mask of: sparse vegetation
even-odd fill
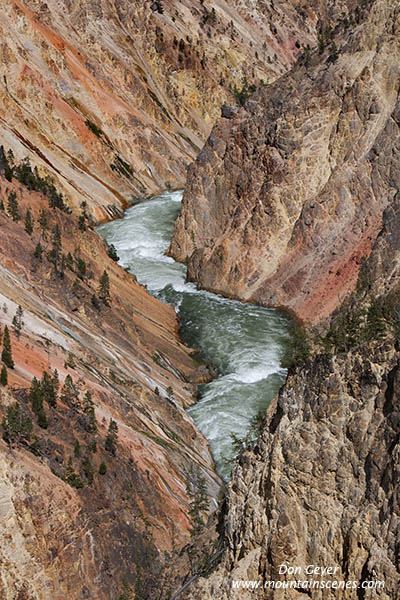
[[[3,386],[7,386],[8,384],[8,376],[7,369],[5,365],[3,365],[0,372],[0,385]]]
[[[4,329],[3,340],[3,348],[2,352],[1,357],[2,362],[10,369],[14,369],[14,362],[12,356],[12,352],[10,336],[8,327],[6,325]]]
[[[22,411],[19,403],[15,403],[7,407],[6,415],[4,417],[2,421],[2,434],[3,440],[7,442],[10,447],[17,446],[15,447],[20,447],[21,443],[29,441],[32,431],[32,422],[30,418],[25,416]]]
[[[105,441],[105,450],[114,456],[116,455],[116,444],[118,436],[118,426],[115,420],[111,418],[110,419],[107,435]]]
[[[16,198],[16,193],[14,192],[10,192],[8,199],[8,204],[7,209],[9,214],[14,222],[18,222],[20,219],[19,206],[18,202]]]
[[[111,302],[110,291],[110,286],[108,273],[105,269],[100,279],[99,286],[98,295],[100,300],[107,306],[109,306]]]
[[[20,304],[17,308],[16,312],[12,320],[12,326],[16,336],[18,339],[20,336],[23,324],[22,318],[23,316],[23,310]]]
[[[240,106],[243,106],[250,97],[256,90],[256,86],[254,85],[248,85],[246,81],[241,89],[238,89],[235,84],[233,91],[236,100]]]
[[[118,155],[117,154],[114,156],[114,160],[113,162],[110,166],[112,170],[117,172],[121,175],[130,178],[133,176],[133,171],[130,165],[125,161]]]
[[[25,231],[29,234],[27,235],[32,235],[33,231],[34,224],[34,220],[31,213],[30,209],[28,208],[25,215],[24,224]]]
[[[186,476],[186,490],[189,500],[190,498],[189,511],[188,510],[191,522],[191,528],[190,533],[192,537],[197,537],[203,530],[205,526],[205,515],[209,508],[209,499],[207,491],[207,487],[205,478],[202,474],[199,465],[194,466],[192,464]]]
[[[103,137],[103,133],[101,129],[94,123],[88,119],[86,119],[85,124],[92,133],[101,139]]]

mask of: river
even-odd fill
[[[126,212],[124,218],[99,226],[98,231],[110,244],[114,244],[120,258],[119,263],[135,275],[139,282],[146,285],[149,292],[164,302],[172,304],[179,315],[182,324],[181,338],[189,346],[200,350],[203,356],[217,368],[219,377],[209,383],[200,386],[200,400],[187,410],[209,442],[218,472],[225,480],[229,479],[233,461],[236,452],[233,435],[242,440],[251,429],[252,422],[258,413],[266,408],[284,381],[287,372],[281,366],[281,361],[290,343],[290,319],[280,311],[234,301],[203,290],[197,290],[194,284],[186,282],[186,267],[163,255],[170,243],[175,220],[180,210],[182,192],[166,192],[161,195],[131,207]]]

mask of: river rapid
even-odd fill
[[[131,207],[126,212],[124,218],[99,226],[98,230],[108,243],[114,245],[120,258],[119,263],[136,276],[139,282],[146,285],[150,293],[162,301],[173,305],[181,320],[181,338],[188,346],[200,350],[204,358],[217,368],[219,376],[211,382],[200,386],[200,400],[187,410],[209,442],[218,472],[225,480],[229,480],[234,457],[237,452],[238,439],[244,439],[252,430],[252,424],[258,414],[266,408],[284,381],[286,374],[281,362],[290,345],[291,320],[280,311],[234,301],[206,291],[198,290],[194,284],[186,282],[186,267],[164,254],[170,243],[175,220],[179,214],[182,196],[182,192],[166,192],[161,195]]]

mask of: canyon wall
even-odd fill
[[[305,53],[293,70],[259,91],[235,115],[226,113],[216,125],[196,161],[189,170],[180,217],[177,222],[169,253],[178,260],[187,261],[189,278],[205,288],[233,297],[267,306],[281,306],[292,311],[302,320],[315,323],[328,315],[354,287],[362,257],[368,254],[381,225],[382,211],[400,187],[399,140],[400,109],[399,94],[400,19],[396,2],[382,1],[363,4],[356,14],[356,21],[350,28],[347,20],[339,19],[328,37],[320,37],[318,48]]]
[[[235,94],[264,82],[273,81],[291,66],[301,52],[301,46],[316,41],[316,26],[319,20],[318,6],[302,9],[294,3],[278,2],[274,4],[246,0],[201,2],[99,1],[70,0],[41,2],[37,0],[14,0],[0,3],[0,135],[5,146],[12,148],[18,158],[30,157],[32,164],[50,171],[75,203],[85,200],[92,206],[98,219],[111,218],[131,201],[152,195],[167,188],[183,188],[187,167],[198,154],[218,115],[222,103],[235,100]]]
[[[109,256],[107,245],[94,230],[86,208],[79,217],[68,211],[49,207],[48,197],[19,183],[14,176],[10,182],[0,175],[0,352],[5,348],[5,326],[10,331],[13,368],[7,368],[8,385],[0,381],[0,481],[0,597],[5,600],[55,600],[65,598],[117,599],[127,586],[146,597],[153,597],[160,584],[160,574],[171,555],[190,540],[188,483],[200,476],[210,496],[210,510],[214,510],[222,483],[216,474],[207,442],[183,409],[195,401],[196,383],[209,377],[205,367],[197,369],[189,351],[178,339],[179,322],[172,308],[151,297],[141,285]],[[34,376],[40,381],[44,371],[52,377],[57,369],[60,388],[55,406],[29,393]],[[105,299],[99,282],[105,270],[109,276],[110,300]],[[118,427],[116,445],[108,442],[110,418]],[[14,432],[16,419],[18,432],[7,439],[8,424]],[[25,437],[23,433],[26,419],[33,430]],[[86,392],[92,392],[93,416],[87,400]],[[18,405],[22,419],[8,412]],[[29,209],[33,224],[32,231],[26,215]],[[41,401],[45,416],[36,408]],[[22,307],[22,317],[18,317],[18,306]]]
[[[375,598],[391,600],[399,597],[400,570],[398,561],[400,512],[399,493],[399,401],[400,385],[399,318],[400,296],[400,198],[396,197],[383,214],[383,225],[369,258],[363,265],[353,301],[339,310],[333,317],[332,322],[341,338],[334,349],[328,342],[332,335],[324,337],[325,351],[318,351],[303,365],[291,369],[286,384],[268,409],[259,440],[241,454],[235,467],[225,503],[220,516],[220,545],[225,548],[220,565],[212,574],[193,583],[181,596],[186,600],[305,599],[365,600]],[[309,588],[305,582],[296,589],[290,587],[290,581],[351,582],[349,587]],[[306,565],[335,568],[328,576],[305,575]],[[258,590],[233,589],[233,581],[260,581]],[[300,574],[281,574],[281,564],[301,568]],[[278,582],[282,585],[276,589],[267,582]],[[372,587],[362,587],[363,582],[372,582]],[[374,582],[381,582],[379,588],[374,588]]]

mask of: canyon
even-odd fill
[[[400,144],[400,14],[395,0],[301,2],[234,0],[163,2],[13,0],[0,3],[1,70],[0,85],[0,325],[3,351],[9,330],[13,359],[0,386],[1,439],[0,444],[0,596],[6,600],[111,599],[170,599],[176,591],[183,600],[346,598],[368,600],[375,590],[233,590],[234,580],[291,581],[279,572],[280,564],[332,566],[338,579],[385,581],[378,597],[387,600],[398,597],[399,502],[398,497],[399,292]],[[123,268],[94,226],[122,215],[125,208],[165,189],[179,189],[186,183],[181,211],[168,253],[188,266],[189,278],[212,292],[268,307],[283,307],[306,325],[301,356],[289,369],[288,379],[258,425],[258,440],[244,442],[227,487],[216,473],[208,443],[185,410],[196,402],[198,384],[209,381],[216,373],[179,339],[180,323],[172,307],[157,300]],[[60,388],[55,402],[34,390],[46,373]],[[203,530],[192,535],[198,518]]]
[[[316,13],[279,3],[272,9],[266,2],[255,7],[248,1],[207,3],[115,2],[12,1],[0,3],[0,134],[2,149],[0,173],[0,324],[3,342],[9,329],[14,366],[6,370],[7,385],[0,386],[2,430],[1,451],[1,507],[0,596],[5,599],[116,598],[131,588],[137,597],[165,593],[163,573],[171,558],[191,540],[190,491],[197,481],[206,486],[211,512],[217,505],[222,483],[216,474],[208,444],[184,410],[196,401],[197,384],[211,379],[210,372],[178,339],[179,323],[172,309],[153,298],[109,256],[109,249],[94,230],[94,224],[117,217],[130,204],[166,188],[180,188],[185,182],[187,165],[197,156],[223,104],[286,71],[301,52],[301,45],[315,40]],[[32,386],[46,376],[58,378],[61,393],[54,406],[45,402],[38,413]],[[111,302],[99,298],[103,272],[107,273]],[[118,429],[116,445],[108,446],[111,424]],[[96,420],[87,425],[90,413]]]
[[[362,265],[358,288],[352,303],[331,317],[343,333],[343,318],[348,327],[356,319],[356,328],[364,333],[355,341],[346,340],[347,347],[316,352],[305,364],[292,368],[285,384],[267,411],[261,434],[256,443],[244,451],[236,464],[218,526],[224,553],[219,566],[206,578],[200,578],[181,597],[189,600],[270,598],[291,599],[298,598],[366,599],[378,597],[386,600],[398,598],[400,576],[398,557],[400,506],[398,490],[399,456],[399,332],[400,198],[396,198],[384,212],[383,224],[369,257]],[[309,588],[305,582],[296,589],[290,587],[290,581],[354,582],[347,588]],[[307,565],[332,566],[335,570],[326,576],[305,575]],[[371,297],[378,298],[386,326],[371,309],[366,323],[363,307],[371,306]],[[260,590],[233,589],[233,581],[260,581]],[[283,570],[281,565],[301,568],[301,576]],[[265,587],[265,582],[282,582],[281,588]],[[370,589],[361,587],[364,582],[373,582]],[[372,586],[381,581],[379,589]]]
[[[312,52],[307,53],[290,72],[275,83],[260,90],[239,110],[234,118],[221,118],[215,126],[205,146],[189,171],[181,215],[177,222],[169,253],[179,261],[188,261],[188,277],[203,287],[235,298],[268,306],[280,306],[295,313],[302,321],[316,323],[327,317],[354,287],[362,257],[367,255],[380,228],[382,211],[400,187],[399,170],[399,22],[396,2],[374,2],[358,14],[359,23],[348,33],[348,22],[341,20]]]
[[[29,157],[32,164],[48,171],[77,206],[83,198],[91,205],[96,219],[105,220],[117,215],[133,201],[153,195],[163,190],[183,187],[188,166],[198,154],[224,102],[234,101],[236,93],[274,80],[287,70],[300,54],[302,45],[315,42],[318,17],[315,9],[304,9],[279,1],[273,7],[267,2],[254,3],[246,0],[201,2],[127,2],[67,0],[63,1],[14,0],[0,4],[1,73],[0,82],[0,132],[5,145],[19,158]]]

